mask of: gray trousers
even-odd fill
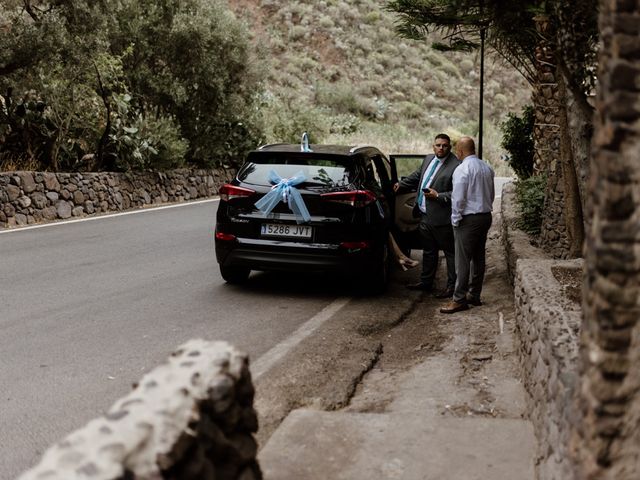
[[[424,215],[422,220],[419,225],[419,231],[423,249],[423,261],[422,265],[421,282],[428,288],[432,288],[433,286],[438,264],[438,255],[440,249],[444,252],[447,266],[447,275],[446,290],[453,290],[456,281],[454,257],[455,250],[454,245],[453,229],[451,225],[431,225],[424,221]]]
[[[485,272],[485,251],[487,234],[492,223],[492,213],[482,213],[463,216],[457,227],[453,227],[455,242],[455,259],[456,281],[453,300],[459,303],[467,303],[466,294],[475,299],[480,299]]]

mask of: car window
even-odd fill
[[[401,154],[397,155],[391,155],[395,160],[398,178],[400,179],[409,175],[416,170],[420,168],[425,157],[424,154]]]
[[[352,182],[355,174],[352,167],[339,159],[304,156],[281,156],[258,155],[251,157],[238,173],[238,179],[246,183],[258,185],[270,185],[269,177],[272,170],[282,178],[290,178],[301,173],[306,177],[305,185],[310,186],[339,187],[348,185]]]
[[[381,185],[388,185],[391,177],[391,168],[389,162],[381,156],[373,156],[372,159],[375,166],[376,172],[377,177]]]

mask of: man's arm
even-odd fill
[[[404,193],[417,190],[421,176],[422,170],[420,167],[408,176],[399,181],[394,189],[398,193]]]
[[[451,195],[452,212],[451,217],[452,226],[457,227],[462,217],[462,212],[466,204],[466,198],[468,183],[468,173],[461,168],[457,168],[453,175],[453,189]]]

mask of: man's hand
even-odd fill
[[[431,188],[430,188],[423,190],[424,195],[426,198],[433,199],[438,198],[438,192]]]
[[[397,182],[393,184],[393,188],[392,186],[394,192],[397,192],[399,188],[399,182]]]

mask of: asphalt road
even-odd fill
[[[243,287],[228,286],[220,277],[214,255],[212,234],[217,201],[159,209],[72,223],[47,225],[42,228],[0,231],[0,480],[12,479],[39,459],[48,446],[103,412],[147,372],[163,361],[178,345],[191,338],[226,340],[250,354],[253,373],[259,375],[275,364],[286,345],[297,341],[344,304],[345,286],[340,279],[255,273]],[[496,178],[496,195],[507,179]]]
[[[253,274],[248,285],[241,287],[228,286],[220,277],[214,255],[212,234],[217,201],[74,223],[50,225],[43,228],[0,232],[0,479],[11,479],[36,462],[49,445],[103,412],[147,372],[163,361],[174,348],[190,338],[226,340],[247,352],[255,361],[341,295],[340,284],[330,279]]]

